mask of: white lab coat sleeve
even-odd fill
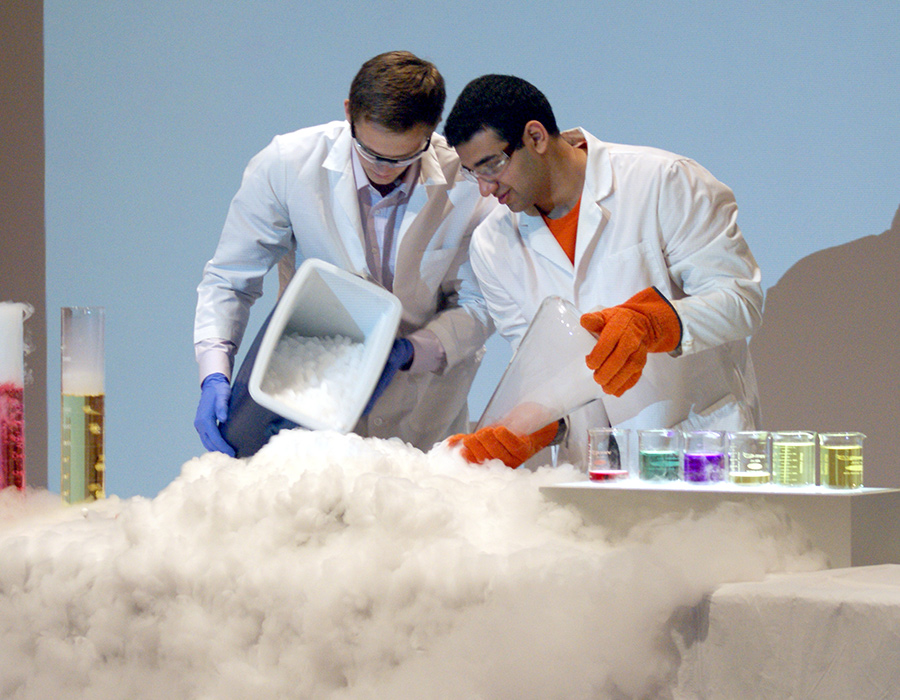
[[[493,322],[470,262],[470,243],[473,230],[495,206],[495,202],[483,197],[474,210],[464,240],[457,253],[455,264],[451,266],[452,273],[442,284],[445,308],[427,323],[425,327],[437,336],[443,347],[446,359],[444,370],[454,367],[457,363],[469,357],[483,346],[494,330]]]
[[[283,164],[277,156],[278,143],[274,140],[252,159],[245,170],[240,188],[231,203],[214,256],[205,266],[198,290],[198,302],[195,318],[194,343],[209,338],[222,338],[239,346],[248,321],[250,307],[262,294],[264,276],[291,247],[292,229],[285,204]]]
[[[761,324],[763,299],[760,270],[737,224],[738,209],[732,191],[701,166],[690,159],[678,159],[669,166],[660,181],[658,217],[661,225],[670,276],[684,296],[675,291],[671,300],[682,322],[683,330],[680,353],[690,354],[749,337]]]

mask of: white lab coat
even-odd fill
[[[399,372],[371,411],[354,429],[361,435],[397,437],[425,450],[451,433],[465,431],[468,423],[467,394],[493,327],[468,262],[468,246],[474,228],[494,206],[480,197],[477,187],[461,178],[458,157],[437,133],[421,162],[420,176],[399,226],[393,292],[402,303],[400,336],[425,327],[435,333],[445,349],[447,364],[442,374]],[[239,345],[247,324],[251,304],[262,294],[262,278],[278,261],[291,258],[296,245],[296,264],[314,257],[371,279],[367,265],[357,192],[351,164],[352,139],[347,121],[337,121],[278,136],[248,164],[239,190],[232,202],[214,257],[207,264],[199,286],[194,341],[220,337]]]
[[[583,459],[587,427],[609,425],[634,428],[680,427],[685,428],[752,429],[759,424],[758,392],[746,341],[761,322],[762,302],[760,271],[736,223],[737,207],[732,192],[694,161],[657,149],[604,143],[580,129],[563,134],[571,142],[586,141],[588,158],[577,231],[574,267],[539,215],[515,214],[503,206],[494,211],[474,234],[470,259],[498,331],[516,348],[543,299],[554,294],[572,302],[581,313],[622,303],[637,292],[653,285],[673,303],[684,328],[678,358],[666,353],[650,353],[640,381],[619,398],[597,391],[598,399],[570,416],[569,439],[560,456],[577,464]],[[582,358],[570,358],[574,370],[592,379]],[[565,361],[547,347],[547,363]]]

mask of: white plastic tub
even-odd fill
[[[318,430],[335,430],[346,434],[355,426],[380,376],[396,335],[401,315],[401,304],[395,296],[373,283],[321,260],[308,259],[298,269],[277,305],[264,335],[250,376],[248,388],[253,399],[260,405],[306,428]],[[358,377],[347,395],[334,398],[341,407],[336,415],[315,415],[310,408],[290,404],[263,389],[272,356],[281,338],[287,333],[297,333],[303,337],[320,338],[341,335],[363,344],[363,358]]]

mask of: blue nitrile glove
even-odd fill
[[[236,451],[225,441],[218,426],[227,419],[231,388],[225,375],[217,372],[207,376],[201,384],[201,396],[194,422],[195,427],[205,448],[210,451],[218,451],[234,457]]]
[[[409,370],[414,357],[414,348],[412,342],[404,338],[397,338],[394,342],[381,375],[365,408],[362,415],[366,415],[370,412],[378,398],[386,389],[398,370]]]

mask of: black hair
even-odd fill
[[[515,149],[521,148],[525,125],[532,120],[540,122],[551,136],[559,135],[559,131],[553,111],[545,95],[529,82],[514,76],[491,74],[479,77],[468,83],[458,97],[446,121],[444,132],[449,144],[454,147],[466,142],[479,131],[486,128],[493,130]]]

